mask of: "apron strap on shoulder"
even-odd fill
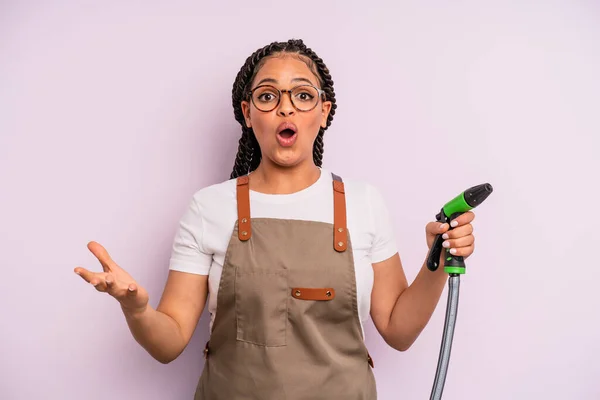
[[[344,252],[347,248],[347,240],[348,242],[347,230],[345,192],[344,185],[342,178],[332,173],[334,196],[334,249],[339,252]]]
[[[238,222],[238,236],[241,241],[245,241],[251,238],[250,209],[250,200],[249,179],[248,175],[237,177],[237,200]]]

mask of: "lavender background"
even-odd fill
[[[160,365],[132,339],[116,301],[87,285],[71,271],[76,265],[100,269],[85,244],[96,239],[150,292],[152,306],[156,306],[166,279],[171,245],[178,220],[195,190],[229,177],[240,133],[231,110],[231,84],[247,56],[270,41],[303,38],[325,61],[333,74],[339,107],[326,138],[325,166],[345,177],[366,179],[380,187],[392,212],[405,271],[412,282],[426,254],[424,228],[444,202],[473,185],[490,181],[496,191],[476,213],[475,228],[477,246],[462,280],[458,322],[444,399],[600,399],[599,368],[598,221],[600,125],[600,5],[591,1],[437,1],[217,2],[183,1],[0,1],[0,370],[0,399],[191,399],[202,365],[201,350],[207,336],[208,319],[205,313],[189,347],[173,364]],[[442,330],[446,292],[431,321],[409,352],[399,353],[386,346],[371,324],[367,326],[367,343],[374,358],[380,400],[428,399],[434,376]]]

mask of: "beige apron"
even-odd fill
[[[217,298],[217,310],[205,356],[205,366],[196,390],[195,400],[317,400],[322,399],[373,400],[377,397],[371,359],[364,343],[358,313],[355,274],[350,238],[346,225],[346,209],[344,185],[340,178],[333,174],[334,224],[310,221],[250,217],[249,176],[237,178],[237,194],[238,216],[225,258]]]

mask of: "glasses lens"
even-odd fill
[[[309,86],[298,86],[292,90],[291,96],[294,106],[298,109],[302,111],[308,111],[313,109],[316,105],[319,99],[319,94],[316,88]]]
[[[278,104],[279,100],[279,93],[277,89],[271,86],[261,86],[252,91],[252,99],[254,104],[259,110],[264,111],[270,111],[274,109]]]

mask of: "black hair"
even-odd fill
[[[336,105],[333,83],[329,70],[323,61],[313,50],[309,48],[299,39],[293,39],[286,42],[274,42],[256,51],[246,59],[245,63],[237,74],[232,91],[232,102],[235,118],[242,127],[242,135],[239,141],[239,145],[232,173],[230,177],[231,179],[248,174],[256,169],[260,163],[262,156],[259,145],[252,128],[247,127],[241,106],[242,100],[249,100],[248,93],[253,80],[259,70],[266,61],[267,57],[281,53],[298,54],[301,60],[305,61],[311,70],[318,77],[321,88],[325,93],[326,100],[332,103],[330,112],[328,116],[325,129],[321,127],[313,145],[313,158],[316,165],[321,168],[324,149],[323,138],[324,132],[330,125],[335,113]]]

